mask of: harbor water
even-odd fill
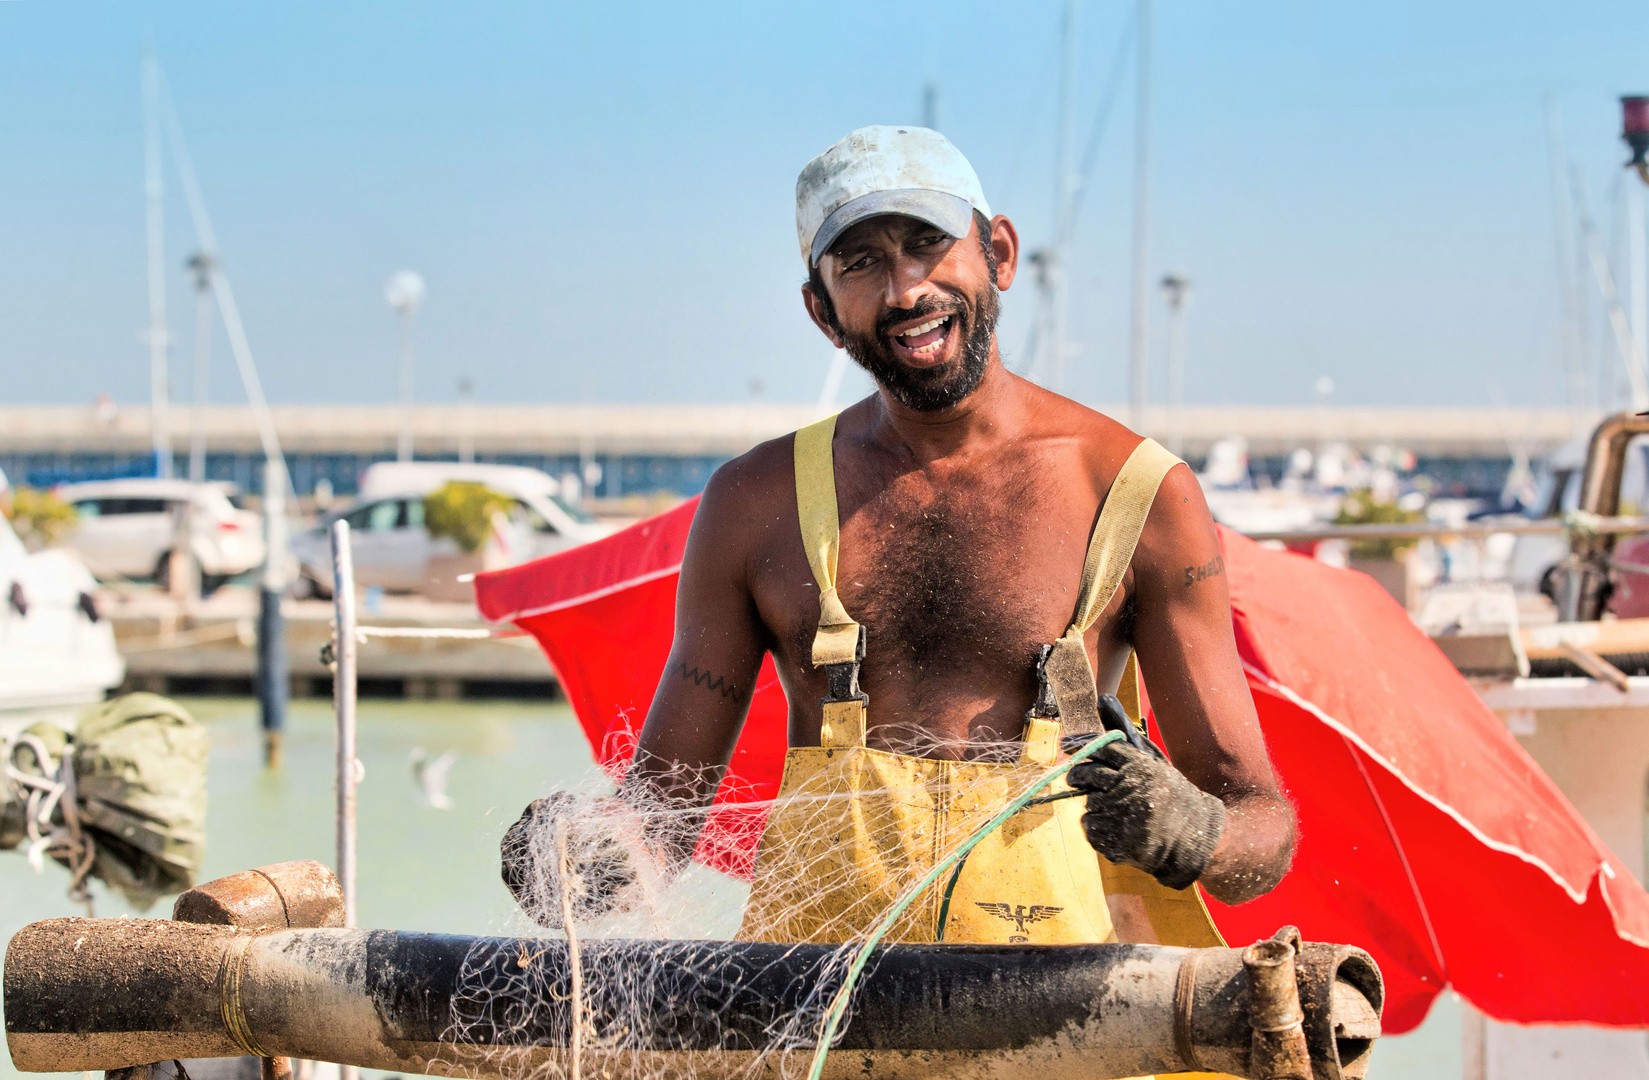
[[[570,709],[560,702],[414,703],[366,700],[359,707],[359,755],[366,773],[359,789],[359,922],[363,926],[470,934],[530,933],[498,876],[498,839],[530,800],[560,788],[599,790],[604,784]],[[183,703],[211,729],[212,745],[205,880],[273,862],[304,858],[333,863],[334,821],[332,716],[329,701],[295,701],[287,730],[285,767],[276,773],[263,770],[254,700],[189,698]],[[1460,1009],[1446,993],[1422,1029],[1378,1044],[1371,1077],[1454,1080],[1461,1076]],[[736,927],[745,886],[698,868],[673,889],[668,925],[622,927],[623,931],[674,937],[729,937]],[[52,863],[38,876],[19,852],[0,853],[0,942],[32,920],[84,913],[64,895],[68,874]],[[427,760],[455,754],[444,790],[451,807],[436,808],[412,769],[418,750]],[[168,917],[169,899],[141,913],[96,885],[96,915]],[[0,1080],[21,1076],[1,1055]]]

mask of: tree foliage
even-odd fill
[[[77,523],[78,517],[75,508],[50,491],[24,487],[13,490],[9,517],[14,531],[29,550],[36,551],[55,544],[64,539]]]
[[[424,525],[432,538],[451,538],[463,552],[474,553],[482,548],[492,533],[494,516],[499,513],[508,514],[514,503],[509,496],[488,488],[483,483],[468,481],[449,481],[424,498]]]
[[[1379,524],[1411,524],[1425,520],[1424,510],[1406,510],[1394,503],[1375,501],[1370,492],[1364,490],[1347,495],[1334,521],[1335,525]],[[1418,542],[1411,538],[1371,538],[1352,541],[1349,554],[1354,558],[1372,560],[1393,560],[1406,552]]]

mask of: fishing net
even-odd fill
[[[139,911],[147,909],[160,896],[180,892],[194,885],[204,855],[208,732],[175,701],[153,694],[135,693],[96,705],[79,714],[72,731],[49,722],[39,722],[0,742],[0,850],[20,848],[39,872],[47,857],[70,869],[70,896],[91,908],[90,879],[98,879],[117,890]]]
[[[748,810],[816,843],[786,852],[781,881],[757,872],[754,900],[735,933],[746,887],[732,877],[685,864],[698,842],[707,811],[684,807],[679,793],[713,789],[715,779],[678,768],[646,770],[649,783],[603,783],[593,776],[580,792],[559,792],[539,802],[508,835],[502,854],[523,912],[502,932],[541,943],[504,957],[492,946],[477,946],[466,962],[445,1041],[491,1046],[485,1072],[514,1078],[810,1076],[819,1044],[838,1039],[852,1022],[851,990],[874,942],[932,941],[948,920],[940,911],[969,838],[988,828],[1025,829],[1054,811],[1051,805],[1015,806],[1068,788],[1057,782],[1070,762],[1019,763],[1022,742],[947,745],[916,732],[900,754],[954,760],[906,787],[881,788],[872,800],[842,784],[802,784]],[[914,837],[904,860],[867,892],[862,872],[833,850],[844,829],[900,828],[900,823],[874,820],[877,813],[930,813],[937,803],[952,810],[943,837]],[[742,967],[718,944],[733,939],[837,944],[806,963],[793,945],[783,955],[797,970],[777,993],[768,972]],[[661,1046],[721,1048],[659,1054]]]

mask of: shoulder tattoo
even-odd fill
[[[1223,556],[1218,556],[1204,564],[1184,567],[1184,586],[1189,587],[1199,582],[1223,574]]]

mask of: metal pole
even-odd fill
[[[1632,365],[1640,382],[1649,380],[1649,271],[1646,267],[1645,222],[1643,185],[1627,179],[1628,235],[1632,344]]]
[[[151,399],[150,421],[152,449],[159,478],[171,478],[173,474],[170,439],[166,317],[162,163],[161,158],[159,104],[160,93],[158,65],[152,53],[144,50],[141,78],[144,111],[146,233],[148,272],[149,329],[146,335],[149,347]]]
[[[1072,200],[1074,195],[1075,103],[1079,6],[1078,0],[1067,0],[1062,25],[1062,65],[1056,174],[1054,239],[1047,256],[1046,273],[1050,292],[1048,387],[1057,393],[1063,393],[1067,353],[1069,294],[1067,269]]]
[[[1168,341],[1168,386],[1170,414],[1169,450],[1177,456],[1183,456],[1184,428],[1184,327],[1185,309],[1189,300],[1191,288],[1190,280],[1181,274],[1168,274],[1161,281],[1169,310]]]
[[[1130,424],[1135,430],[1143,429],[1148,386],[1147,348],[1149,229],[1149,149],[1151,30],[1151,0],[1138,0],[1137,27],[1137,73],[1136,100],[1132,294],[1130,353]]]
[[[335,619],[333,645],[335,660],[334,682],[336,765],[336,872],[345,899],[344,927],[357,926],[357,813],[356,790],[361,775],[356,736],[357,675],[356,599],[349,524],[340,518],[331,525]],[[359,1068],[346,1065],[341,1067],[341,1080],[359,1080]]]
[[[1552,187],[1554,238],[1561,318],[1560,354],[1565,375],[1572,429],[1577,435],[1583,432],[1591,397],[1587,359],[1580,347],[1580,329],[1582,306],[1574,247],[1573,202],[1564,165],[1565,151],[1561,116],[1555,98],[1549,95],[1546,100],[1548,151]]]
[[[334,694],[336,721],[336,871],[345,899],[345,926],[354,926],[356,919],[356,788],[358,781],[356,735],[357,675],[356,597],[349,524],[340,518],[331,525],[335,621],[333,645],[335,660]]]
[[[412,312],[404,309],[400,315],[399,398],[397,448],[397,461],[408,462],[413,461],[413,440],[410,415],[413,377],[412,372]]]
[[[193,404],[190,419],[189,479],[196,484],[205,481],[205,443],[204,411],[209,383],[209,355],[211,335],[212,289],[211,277],[214,260],[210,254],[203,251],[189,259],[189,268],[195,272],[196,296],[196,316],[193,364]]]
[[[459,380],[459,394],[462,406],[461,411],[461,428],[459,436],[458,450],[459,462],[467,464],[474,462],[474,385],[473,380],[466,376]]]
[[[257,683],[262,727],[264,733],[266,766],[278,769],[282,760],[282,740],[289,695],[289,667],[281,602],[286,588],[286,473],[282,462],[275,460],[265,462],[263,501],[264,532],[266,555],[260,586]]]

